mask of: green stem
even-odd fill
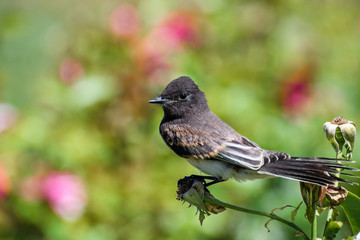
[[[314,203],[312,207],[314,212],[312,213],[314,214],[311,224],[311,238],[312,240],[316,240],[317,236],[317,221],[316,210],[317,206],[316,202]]]
[[[268,213],[250,209],[245,208],[233,205],[223,202],[219,200],[210,198],[205,195],[204,197],[204,201],[215,204],[231,209],[238,211],[239,211],[256,215],[264,216],[272,219],[277,220],[283,223],[296,230],[304,239],[309,240],[310,240],[308,236],[296,225],[295,224],[280,217],[275,214],[271,213]]]
[[[316,240],[317,230],[317,218],[316,214],[317,202],[314,198],[314,189],[311,189],[309,198],[310,198],[311,209],[312,213],[311,212],[312,217],[311,224],[310,222],[311,228],[311,240]],[[316,187],[313,187],[317,190],[315,191],[318,191]]]
[[[325,235],[325,231],[328,225],[331,221],[335,220],[334,215],[334,213],[333,208],[330,207],[328,211],[328,213],[324,229],[324,234],[322,235]],[[333,185],[336,187],[338,186],[338,182],[337,182]]]

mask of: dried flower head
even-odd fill
[[[339,187],[329,186],[328,186],[325,193],[326,198],[328,199],[332,207],[333,206],[337,206],[343,203],[346,198],[348,194],[348,191],[344,188],[340,186]]]
[[[342,158],[351,159],[354,146],[356,131],[355,123],[347,120],[342,117],[336,117],[330,122],[326,122],[323,126],[325,133],[327,138],[330,142],[337,154],[337,158]],[[343,146],[346,150],[346,154],[343,153]]]
[[[216,204],[210,203],[204,200],[204,196],[210,198],[215,199],[208,189],[204,186],[203,182],[202,182],[191,177],[186,177],[178,181],[177,199],[186,202],[190,203],[190,206],[193,205],[197,207],[197,211],[200,212],[199,217],[201,225],[204,219],[205,219],[205,215],[210,215],[210,213],[217,214],[224,211],[225,208]]]

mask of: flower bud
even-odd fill
[[[327,138],[330,142],[337,154],[337,158],[342,158],[351,159],[355,140],[356,130],[354,122],[342,118],[344,117],[335,117],[332,122],[326,122],[323,126],[323,128]],[[343,147],[347,148],[346,149],[346,154],[343,153]]]
[[[323,197],[323,187],[316,185],[308,183],[300,182],[300,189],[303,200],[306,206],[306,211],[305,215],[309,222],[311,223],[315,217],[314,212],[315,214],[315,209],[319,203],[319,199],[320,201]]]

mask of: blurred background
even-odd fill
[[[356,0],[342,1],[338,0],[308,1],[301,0],[243,1],[202,0],[168,1],[155,0],[117,1],[74,0],[52,1],[36,0],[20,1],[2,0],[0,4],[0,239],[45,239],[49,240],[88,239],[293,239],[294,230],[272,220],[269,234],[264,226],[266,218],[228,210],[220,214],[207,217],[201,227],[194,209],[176,200],[177,180],[185,176],[200,173],[168,149],[157,131],[163,114],[161,108],[147,104],[147,100],[156,97],[171,80],[183,75],[191,76],[206,94],[211,109],[234,128],[264,148],[285,151],[295,156],[316,156],[335,157],[335,153],[325,137],[322,125],[339,115],[358,123],[360,116],[360,2]],[[301,200],[298,182],[279,179],[268,179],[242,183],[230,181],[211,187],[212,193],[222,201],[267,212],[287,204],[298,205]],[[310,230],[302,206],[295,221],[306,231]],[[277,213],[290,220],[291,208]],[[359,187],[346,185],[347,190],[360,194]],[[353,157],[358,160],[360,147],[357,141]],[[349,234],[349,227],[346,223],[339,237]],[[319,221],[322,226],[326,214],[322,214]]]

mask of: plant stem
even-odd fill
[[[316,203],[313,205],[314,215],[311,225],[311,238],[312,240],[316,240],[317,236],[317,223],[316,208],[316,206],[317,208]]]
[[[223,202],[219,200],[210,198],[205,195],[204,197],[204,201],[215,204],[231,209],[238,211],[239,211],[256,215],[264,216],[272,219],[277,220],[283,223],[296,230],[304,239],[309,240],[310,240],[308,236],[296,225],[295,224],[280,217],[273,213],[268,213],[250,209],[245,208],[233,205]]]
[[[317,201],[314,200],[314,189],[311,189],[310,194],[309,192],[310,197],[309,195],[310,200],[312,213],[311,230],[311,238],[312,240],[316,240],[317,236],[317,217],[316,213],[317,205]]]
[[[334,213],[333,208],[330,207],[328,211],[328,213],[324,229],[324,233],[325,235],[325,231],[328,225],[331,221],[335,220],[333,214],[334,216]],[[334,187],[338,187],[338,183],[337,181],[334,185]]]

